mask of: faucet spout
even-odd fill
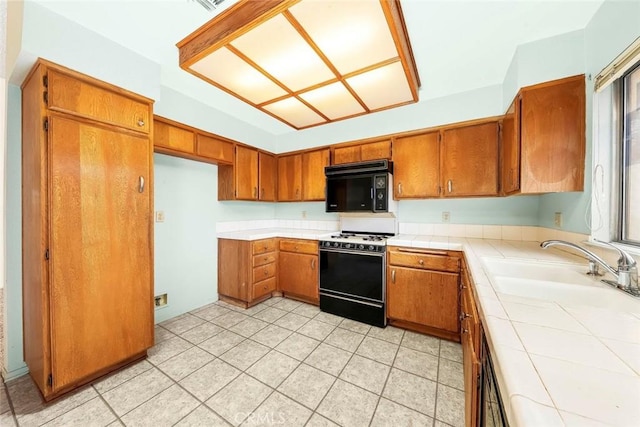
[[[541,243],[540,246],[544,249],[553,246],[565,246],[573,249],[581,253],[586,256],[592,261],[600,265],[604,268],[610,273],[617,279],[620,277],[617,270],[610,266],[601,258],[597,255],[585,249],[580,246],[573,243],[561,240],[548,240]]]

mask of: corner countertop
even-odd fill
[[[541,289],[538,273],[558,272],[558,276],[582,274],[586,269],[586,260],[555,249],[542,250],[537,242],[529,242],[416,235],[398,235],[387,240],[387,245],[459,251],[464,252],[475,285],[473,290],[493,360],[501,396],[511,426],[573,426],[598,425],[637,426],[640,416],[640,301],[584,275],[584,283],[569,285],[569,297],[561,294],[553,283]],[[336,231],[289,229],[258,229],[217,234],[218,238],[250,240],[278,237],[320,240]],[[501,262],[512,263],[512,272],[497,272],[488,267],[493,263],[499,266]],[[580,301],[570,298],[574,286],[592,298]],[[519,270],[537,269],[529,280],[518,279]],[[520,285],[520,290],[514,293],[500,292],[505,289]],[[516,295],[526,288],[526,296]]]
[[[493,359],[503,402],[511,426],[573,426],[596,425],[638,426],[640,416],[640,300],[584,275],[584,283],[565,285],[539,283],[545,268],[558,276],[574,277],[586,271],[586,260],[555,249],[542,250],[537,242],[524,242],[427,236],[400,235],[388,240],[387,245],[446,250],[462,250],[465,254],[474,283],[474,293]],[[534,280],[522,280],[523,269],[538,268],[541,275]],[[515,266],[517,271],[496,273],[489,265]],[[512,286],[525,286],[527,297],[522,296],[522,288],[511,294],[500,292]],[[572,287],[580,288],[581,301],[571,300]],[[536,286],[547,285],[545,292],[536,293]],[[562,295],[560,287],[568,287],[570,294]]]

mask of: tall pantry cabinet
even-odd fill
[[[144,356],[153,343],[153,281],[152,164],[153,148],[151,135],[152,101],[129,92],[40,59],[22,85],[23,282],[24,355],[32,377],[47,401],[118,367]]]

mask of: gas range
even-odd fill
[[[386,239],[391,236],[383,234],[357,233],[343,232],[342,233],[329,236],[320,241],[320,247],[323,248],[340,249],[364,252],[385,252]]]

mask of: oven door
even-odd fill
[[[385,299],[385,253],[350,252],[323,248],[320,252],[320,292],[324,291],[332,294],[355,298],[365,301],[377,303],[383,303]]]

